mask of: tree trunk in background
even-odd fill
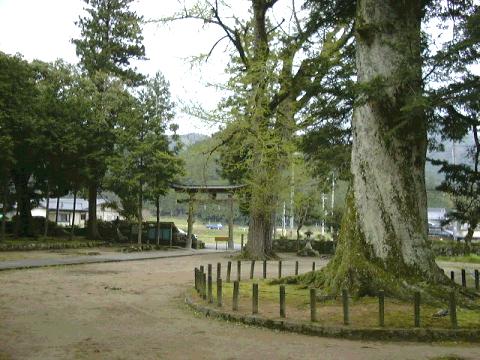
[[[160,196],[157,196],[156,199],[156,244],[159,245],[160,239]]]
[[[47,237],[48,235],[48,231],[49,215],[50,191],[50,183],[47,179],[46,201],[46,211],[44,227],[44,237]]]
[[[87,234],[87,238],[91,240],[96,240],[100,239],[100,235],[98,230],[97,213],[97,183],[93,182],[89,184],[88,191],[88,221]]]
[[[57,227],[58,223],[59,210],[60,202],[60,198],[61,197],[57,196],[56,207],[55,220],[55,224]]]
[[[6,215],[7,211],[8,193],[8,183],[6,182],[2,190],[2,219],[1,232],[0,237],[1,235],[0,241],[4,241],[6,238]]]
[[[344,286],[356,295],[375,295],[378,290],[383,289],[391,295],[408,298],[413,290],[408,284],[418,284],[425,280],[431,284],[446,283],[446,278],[435,262],[434,254],[427,242],[427,207],[424,170],[427,146],[427,121],[422,108],[406,112],[403,108],[413,97],[422,94],[420,43],[420,26],[423,8],[420,1],[360,0],[357,6],[356,57],[359,85],[378,87],[370,94],[364,94],[358,98],[353,117],[352,129],[353,137],[351,169],[353,176],[353,182],[347,200],[337,251],[334,257],[321,275],[305,280],[325,286],[330,292],[339,293]]]
[[[19,216],[19,212],[18,205],[15,212],[15,217],[16,219],[14,223],[14,237],[17,238],[19,234],[19,225],[20,225],[18,220]]]
[[[77,190],[75,190],[74,193],[73,208],[72,217],[72,221],[70,235],[70,240],[72,240],[74,235],[75,218],[76,212],[76,204],[77,194]]]
[[[137,241],[138,245],[141,245],[142,243],[142,230],[143,216],[142,212],[143,208],[143,191],[140,191],[139,197],[138,212],[138,228]]]
[[[16,237],[29,237],[34,236],[32,226],[31,205],[31,201],[28,184],[30,178],[30,174],[18,174],[14,176],[14,181],[17,198],[17,211],[18,215],[16,220],[17,224],[17,228]]]
[[[190,194],[189,205],[188,217],[187,222],[188,222],[187,235],[186,248],[191,250],[192,246],[192,240],[193,228],[194,214],[193,216],[194,208],[194,199],[193,194]]]
[[[471,253],[471,244],[474,233],[475,230],[478,224],[475,222],[471,222],[470,224],[469,222],[469,227],[467,233],[465,237],[465,254],[468,255]]]

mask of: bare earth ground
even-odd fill
[[[95,248],[64,249],[53,250],[37,251],[8,251],[0,252],[0,261],[19,260],[34,259],[57,258],[67,258],[75,256],[82,256],[86,255],[91,256],[102,255],[114,253],[119,253],[119,247],[97,247]]]
[[[313,337],[274,331],[215,320],[196,315],[183,304],[183,297],[186,287],[192,284],[194,266],[221,261],[225,265],[228,260],[223,253],[197,256],[129,262],[58,267],[0,272],[0,359],[361,359],[428,359],[451,355],[469,359],[480,359],[480,346],[464,344],[433,344],[366,342]],[[284,272],[293,272],[293,267],[285,263]],[[270,276],[275,276],[277,269],[272,264]],[[306,261],[303,265],[304,272],[312,265]],[[242,273],[247,274],[250,267],[244,266]]]

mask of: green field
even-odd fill
[[[224,229],[218,230],[208,229],[200,220],[196,220],[193,225],[193,232],[197,237],[200,240],[206,243],[215,243],[214,238],[217,236],[228,236],[228,224],[222,223]],[[187,232],[187,218],[171,217],[162,217],[160,221],[170,222],[174,222],[177,227]],[[248,230],[248,226],[242,226],[234,225],[234,243],[240,243],[241,239],[241,235],[244,234],[245,243],[247,239]]]
[[[196,220],[193,226],[193,233],[202,241],[206,243],[215,243],[214,238],[217,236],[228,236],[228,223],[222,223],[223,227],[222,230],[207,229],[204,223],[200,220]],[[248,225],[234,225],[234,243],[240,243],[242,234],[244,234],[244,240],[247,241],[248,229]],[[175,223],[177,227],[187,232],[187,216],[183,217],[162,217],[161,221],[169,222],[171,221]],[[313,227],[303,227],[301,233],[304,238],[304,233],[308,230],[313,232],[312,238],[316,240],[320,233],[320,229]],[[296,239],[296,233],[294,230],[293,235],[288,237]],[[278,236],[280,236],[280,229],[278,229]],[[329,238],[328,234],[325,238]],[[153,221],[155,219],[149,219]],[[290,234],[289,231],[286,233]]]

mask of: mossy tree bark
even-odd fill
[[[323,272],[306,274],[301,280],[323,286],[329,293],[339,293],[342,288],[348,288],[356,296],[373,295],[383,288],[387,294],[406,298],[419,283],[431,285],[447,284],[448,280],[435,262],[434,255],[427,241],[427,208],[424,171],[427,145],[427,121],[423,109],[412,107],[412,102],[421,95],[422,89],[420,45],[420,26],[423,10],[421,1],[361,0],[357,4],[356,35],[356,56],[358,83],[362,93],[358,96],[352,122],[353,138],[351,169],[353,178],[335,256]]]

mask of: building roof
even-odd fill
[[[59,205],[59,210],[73,211],[73,198],[60,198]],[[88,200],[79,198],[76,199],[75,210],[78,211],[88,211]],[[49,210],[56,210],[57,204],[57,198],[49,198]],[[39,204],[39,207],[46,208],[46,200],[42,199]],[[105,203],[106,201],[102,199],[97,199],[97,206]]]

